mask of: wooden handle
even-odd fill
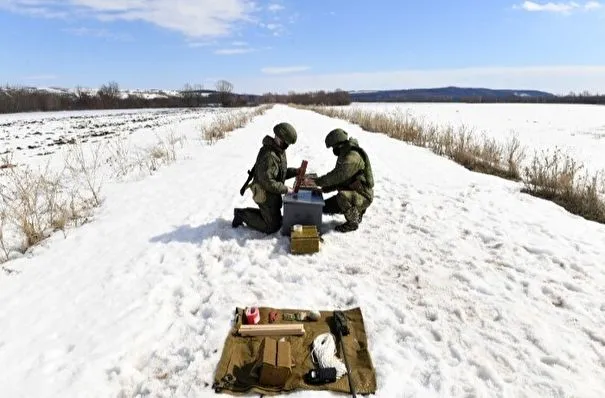
[[[293,192],[296,193],[298,192],[301,185],[304,179],[305,173],[306,175],[306,170],[308,162],[307,160],[303,160],[300,168],[296,177],[295,184],[293,188]]]

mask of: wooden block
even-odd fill
[[[292,364],[290,343],[285,341],[278,341],[267,337],[263,339],[261,350],[261,368],[259,381],[262,385],[273,386],[284,386],[292,373],[291,368]]]
[[[298,336],[304,335],[305,332],[303,324],[264,324],[260,325],[241,325],[238,331],[241,336],[287,336],[291,335]]]

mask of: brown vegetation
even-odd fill
[[[569,156],[557,149],[552,153],[544,151],[541,155],[535,154],[530,166],[525,168],[524,175],[524,192],[556,203],[572,213],[596,222],[605,223],[605,201],[603,197],[605,193],[605,179],[602,173],[596,173],[592,176],[587,173],[580,174],[583,166]]]
[[[521,180],[519,164],[524,155],[519,142],[517,138],[513,136],[505,146],[485,136],[477,137],[473,130],[465,126],[456,129],[450,126],[443,128],[433,124],[428,124],[401,112],[387,113],[381,113],[357,109],[339,109],[324,107],[310,107],[309,109],[327,116],[343,119],[358,125],[367,131],[383,133],[393,138],[407,142],[415,145],[429,148],[437,154],[450,158],[470,170],[498,175],[513,180]]]
[[[242,127],[249,123],[254,117],[264,114],[273,105],[262,105],[251,111],[227,112],[216,115],[216,118],[207,126],[202,127],[203,138],[212,145],[219,140],[225,138],[226,134],[227,133]]]
[[[183,146],[184,138],[171,133],[164,137],[157,137],[157,142],[149,147],[137,148],[118,137],[95,144],[87,144],[75,139],[66,145],[62,166],[52,168],[49,164],[42,168],[34,169],[30,166],[17,164],[7,155],[1,163],[6,167],[0,167],[0,253],[3,261],[9,261],[16,252],[25,253],[29,248],[38,244],[56,231],[65,231],[70,227],[76,227],[89,221],[93,214],[94,209],[103,203],[102,188],[108,177],[120,179],[134,172],[153,173],[163,165],[170,164],[177,159],[178,145]],[[207,131],[208,137],[214,140],[223,138],[227,132],[244,126],[254,117],[264,113],[270,106],[260,106],[254,110],[235,114],[227,112],[216,119]],[[15,238],[21,241],[15,247]],[[4,268],[7,273],[12,271]]]
[[[472,129],[462,125],[456,129],[450,126],[442,127],[422,122],[406,114],[379,112],[360,109],[340,109],[325,107],[302,107],[330,117],[339,118],[358,125],[367,131],[383,133],[389,136],[415,145],[429,148],[436,154],[447,157],[473,171],[494,175],[516,181],[522,181],[524,185],[522,192],[555,202],[570,212],[596,222],[605,223],[605,180],[602,173],[597,173],[591,176],[586,173],[581,177],[579,173],[583,167],[570,157],[557,150],[553,153],[536,154],[528,167],[522,167],[521,163],[525,158],[525,151],[516,136],[512,136],[504,145],[485,135],[477,136]]]

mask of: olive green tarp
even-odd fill
[[[333,318],[333,311],[321,311],[321,319],[317,321],[283,321],[283,314],[310,310],[298,309],[284,309],[260,307],[260,324],[268,324],[269,311],[277,311],[278,316],[276,324],[303,323],[305,331],[304,336],[283,336],[291,344],[292,372],[284,387],[271,387],[263,386],[258,383],[258,365],[263,336],[245,337],[236,334],[245,317],[244,309],[236,308],[234,321],[225,342],[220,360],[216,369],[213,387],[216,392],[237,395],[256,393],[267,395],[273,395],[301,390],[326,390],[349,394],[350,390],[347,374],[332,384],[310,385],[305,382],[304,375],[319,365],[314,365],[311,353],[313,341],[318,335],[328,332],[334,335],[337,346],[337,357],[343,361],[342,350],[335,328]],[[361,395],[376,393],[376,376],[368,347],[367,338],[360,307],[343,311],[347,319],[350,334],[343,337],[343,341],[355,391]],[[279,339],[282,336],[266,336]]]

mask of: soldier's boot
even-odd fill
[[[349,232],[357,230],[359,225],[360,219],[360,213],[356,207],[352,207],[347,210],[344,214],[346,221],[344,224],[339,225],[335,227],[335,230],[342,233]]]
[[[234,217],[232,222],[232,226],[233,228],[237,228],[238,227],[244,223],[244,220],[242,214],[242,209],[240,209],[236,208],[235,210],[234,208]]]

